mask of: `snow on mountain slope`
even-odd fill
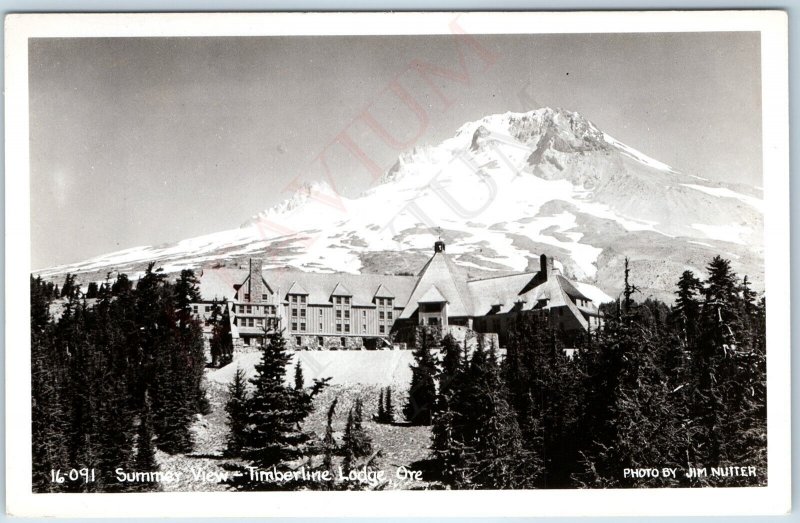
[[[168,271],[221,264],[236,265],[255,255],[264,257],[267,268],[287,266],[316,271],[370,272],[417,271],[426,258],[437,235],[447,241],[447,252],[473,276],[537,269],[538,255],[545,252],[560,260],[569,276],[611,292],[620,285],[614,269],[626,255],[638,264],[641,288],[665,292],[686,267],[700,272],[710,256],[720,253],[738,261],[754,282],[760,281],[763,219],[761,199],[677,170],[614,139],[579,114],[561,109],[542,108],[531,112],[496,114],[463,125],[454,136],[438,145],[419,147],[401,155],[379,184],[355,198],[344,198],[323,182],[304,186],[291,199],[260,213],[239,228],[156,247],[139,247],[40,272],[43,276],[136,269],[149,260],[156,260]]]

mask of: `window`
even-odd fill
[[[342,328],[342,325],[341,324],[337,324],[336,326],[336,330],[337,332],[341,332]]]
[[[244,300],[246,301],[250,301],[250,294],[248,293],[247,292],[244,296]]]
[[[206,305],[205,308],[205,312],[211,312],[212,308],[210,305]]]
[[[382,320],[384,319],[384,311],[379,311],[379,319]]]
[[[292,303],[296,303],[297,301],[297,297],[296,295],[292,295],[290,296],[290,300]]]
[[[199,306],[195,305],[193,307],[193,311],[196,315],[199,312],[198,307]]]
[[[321,309],[319,309],[319,316],[321,317],[323,314],[323,310]]]
[[[391,307],[392,305],[392,303],[393,299],[391,298],[387,298],[386,300],[386,304]]]
[[[337,319],[340,319],[342,316],[342,311],[338,309],[337,308],[335,315]]]
[[[362,313],[362,318],[366,318],[366,310],[363,310]]]
[[[340,304],[341,304],[341,297],[337,296],[336,298],[335,296],[335,303]]]
[[[366,333],[366,331],[367,327],[366,324],[362,324],[362,333]]]
[[[305,295],[301,295],[300,298],[300,303],[306,303],[306,297]]]
[[[252,313],[252,306],[248,305],[246,307],[246,311],[248,314]]]
[[[345,332],[350,332],[350,324],[345,324],[344,327]]]
[[[256,321],[256,325],[260,327],[263,325],[262,319],[260,318],[259,317]]]
[[[322,331],[323,329],[323,323],[319,323],[319,331]]]
[[[319,347],[320,346],[324,346],[324,338],[321,336],[320,335],[317,339]]]
[[[383,298],[377,298],[377,304],[380,306],[384,305],[383,304]]]
[[[344,303],[346,304],[350,304],[350,297],[344,297]]]
[[[295,331],[297,330],[297,322],[292,322],[292,330]]]
[[[305,332],[306,330],[306,323],[302,322],[301,324],[300,322],[300,330],[301,332]]]
[[[346,345],[346,338],[342,337],[341,339],[340,337],[340,343],[342,347],[345,347]]]
[[[350,317],[350,311],[349,309],[344,311],[344,315],[345,319],[349,319]]]
[[[296,345],[300,346],[302,342],[302,338],[299,336],[297,336],[295,342],[296,340]]]
[[[387,319],[391,320],[393,319],[393,315],[392,311],[388,311],[387,314]]]
[[[305,318],[306,316],[306,309],[300,309],[300,316],[301,318]]]
[[[380,325],[379,328],[379,332],[382,334],[386,333],[385,332],[385,327],[384,325]]]
[[[298,309],[296,308],[292,308],[291,311],[291,316],[293,317],[297,317],[298,313]]]
[[[269,296],[268,294],[262,294],[262,301],[264,301],[268,300]]]

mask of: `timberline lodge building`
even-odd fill
[[[524,315],[546,315],[553,326],[567,334],[576,334],[600,328],[602,316],[596,305],[588,298],[554,266],[552,258],[541,254],[539,271],[470,280],[446,253],[444,242],[436,241],[432,256],[416,276],[307,272],[291,269],[263,269],[262,259],[250,258],[248,270],[223,268],[203,270],[200,276],[200,290],[203,301],[192,305],[199,320],[208,320],[216,302],[227,311],[235,347],[257,345],[265,332],[274,329],[282,330],[291,348],[312,350],[373,349],[391,348],[398,341],[413,345],[416,339],[407,333],[430,330],[442,335],[450,333],[463,340],[465,331],[490,336],[502,345],[517,319]]]

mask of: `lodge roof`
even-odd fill
[[[404,276],[369,274],[329,273],[316,273],[290,269],[266,269],[262,273],[265,283],[276,292],[280,292],[280,299],[285,299],[290,289],[292,293],[307,294],[309,303],[329,303],[334,292],[344,295],[352,296],[352,305],[372,306],[374,297],[393,298],[395,307],[405,306],[417,280],[412,276]],[[200,292],[204,300],[234,300],[236,293],[235,285],[241,284],[248,276],[247,270],[241,269],[221,268],[217,269],[205,269],[200,277]]]

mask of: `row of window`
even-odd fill
[[[349,309],[335,309],[335,319],[350,319],[351,315]],[[301,318],[306,318],[306,308],[291,308],[291,317],[294,318],[300,317]],[[393,311],[379,311],[379,320],[393,320]],[[362,318],[366,318],[366,310],[362,310]],[[319,308],[319,316],[323,316],[323,310]]]
[[[238,325],[245,327],[263,327],[265,324],[265,320],[261,318],[239,318],[237,321]],[[274,325],[272,321],[267,320],[266,325],[270,326]]]
[[[297,322],[295,321],[291,323],[291,330],[294,332],[307,332],[307,326],[306,322]],[[351,333],[351,324],[336,323],[336,332]],[[386,325],[379,325],[379,334],[386,334]],[[367,328],[366,324],[362,324],[362,333],[365,334],[367,333]],[[319,325],[319,332],[324,330],[322,322]]]
[[[260,306],[256,305],[239,305],[234,307],[234,312],[237,312],[241,314],[250,314],[254,313],[259,314],[261,311]],[[269,305],[264,305],[264,313],[268,315],[274,315],[276,310],[275,306]]]
[[[267,294],[262,294],[262,298],[261,296],[262,301],[268,301],[269,299],[269,295]],[[245,293],[244,296],[244,300],[246,301],[250,301],[250,295],[249,293]]]
[[[289,300],[292,303],[302,303],[300,304],[306,303],[306,299],[307,299],[306,295],[296,295],[292,294],[294,295],[290,295]]]

